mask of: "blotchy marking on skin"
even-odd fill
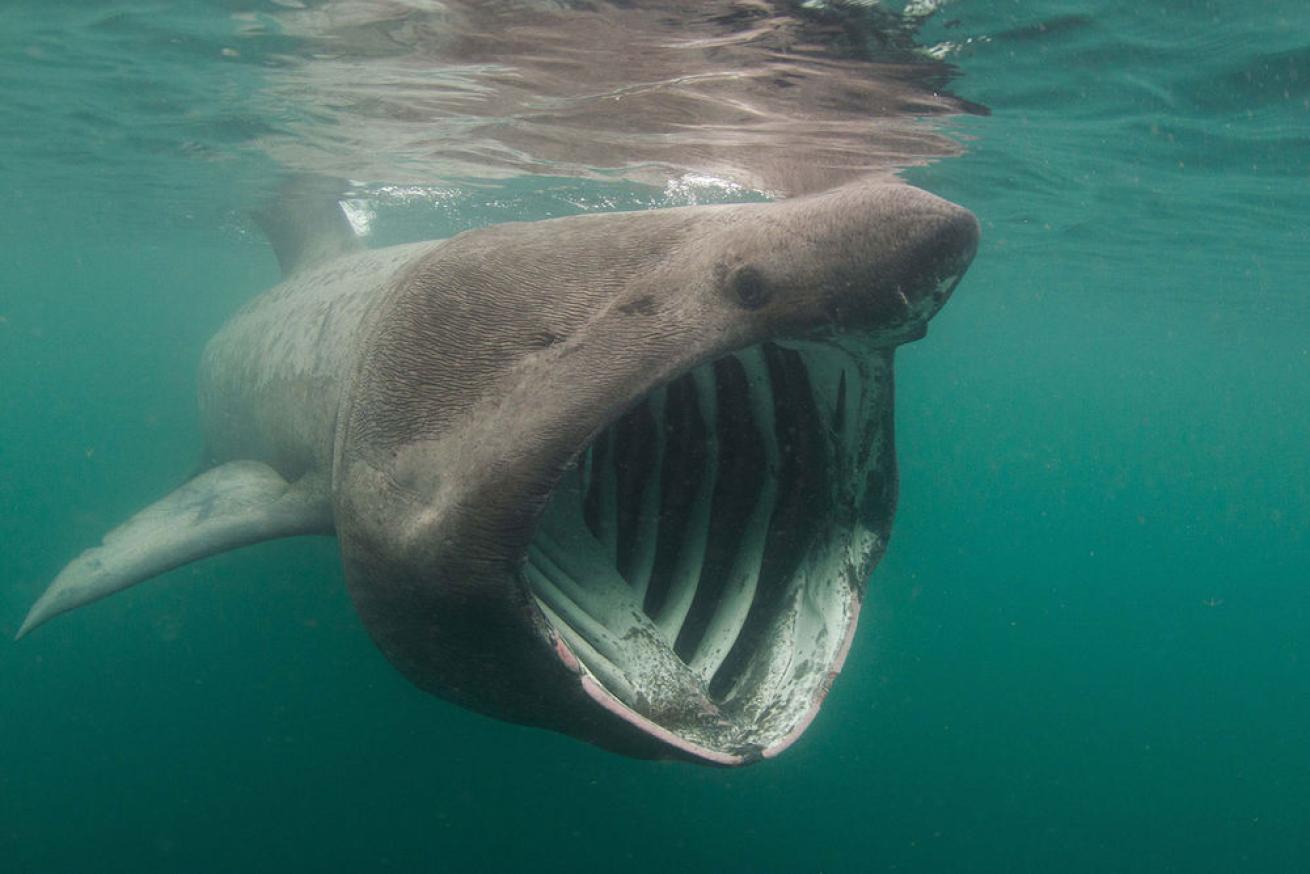
[[[583,688],[590,697],[607,710],[646,733],[677,749],[708,761],[725,765],[737,765],[746,761],[744,756],[716,752],[686,740],[680,737],[630,709],[613,696],[589,675],[584,675],[581,681]]]
[[[628,315],[638,314],[643,315],[653,315],[658,309],[658,305],[656,300],[653,296],[646,295],[629,302],[620,305],[618,309],[622,313]]]

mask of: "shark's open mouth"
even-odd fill
[[[799,735],[818,706],[849,645],[865,581],[883,550],[895,501],[896,479],[892,441],[891,352],[845,340],[761,344],[707,363],[650,393],[588,446],[557,485],[528,553],[522,572],[547,621],[582,668],[587,690],[611,711],[684,752],[729,764],[778,751]]]

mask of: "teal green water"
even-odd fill
[[[415,692],[374,649],[351,611],[331,541],[281,541],[214,558],[60,619],[20,644],[0,644],[0,871],[168,871],[1297,872],[1310,870],[1310,7],[1300,0],[1245,4],[976,0],[950,5],[925,37],[963,41],[955,90],[993,113],[951,123],[968,154],[908,173],[915,182],[974,209],[986,235],[973,269],[926,339],[899,353],[898,408],[902,498],[891,549],[877,573],[851,658],[814,727],[781,759],[737,772],[625,760],[556,735],[487,720]],[[184,3],[189,39],[101,26],[83,66],[44,64],[29,48],[59,46],[34,6],[5,10],[0,191],[0,637],[11,638],[30,603],[64,562],[191,469],[200,445],[194,417],[195,360],[206,338],[244,301],[277,279],[273,255],[234,215],[270,171],[237,145],[260,128],[254,85],[233,74],[226,107],[175,105],[176,129],[140,124],[170,92],[133,85],[145,51],[183,94],[186,75],[208,76],[204,5]],[[395,221],[432,237],[510,212],[534,218],[559,204],[525,179],[477,210],[471,201]]]

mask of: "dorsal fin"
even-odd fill
[[[340,200],[346,188],[345,181],[310,175],[294,175],[284,183],[274,204],[253,214],[274,249],[284,277],[343,255],[362,250],[363,246],[342,209]]]

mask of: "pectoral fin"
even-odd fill
[[[108,533],[100,546],[86,551],[67,565],[33,606],[17,634],[18,638],[55,616],[197,559],[265,540],[297,535],[334,533],[327,486],[314,478],[289,483],[270,467],[255,461],[234,461],[204,472]]]

